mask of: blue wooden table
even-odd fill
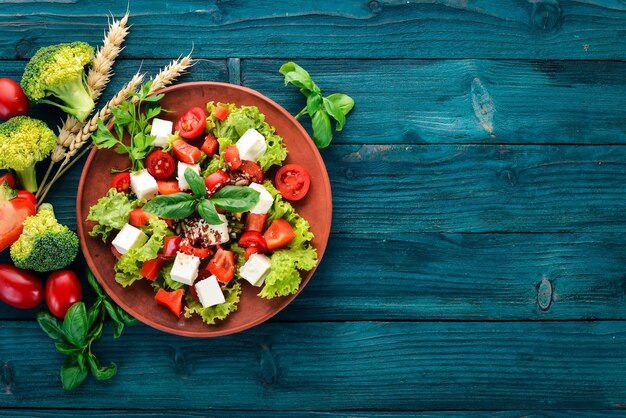
[[[118,362],[119,373],[112,381],[98,382],[91,378],[75,392],[63,393],[57,374],[62,357],[34,322],[34,312],[0,308],[0,415],[83,416],[86,408],[100,416],[275,416],[286,410],[297,416],[479,416],[562,415],[583,417],[621,414],[626,400],[626,3],[614,0],[452,1],[359,0],[343,1],[160,1],[134,0],[130,3],[132,28],[107,95],[111,96],[139,67],[151,74],[192,47],[197,64],[181,81],[206,80],[224,81],[257,89],[296,114],[304,103],[296,89],[284,87],[278,69],[283,62],[293,59],[306,68],[325,91],[351,94],[357,104],[345,128],[323,154],[333,187],[333,227],[326,256],[307,288],[288,308],[266,324],[230,337],[201,340],[166,335],[141,324],[128,330],[118,341],[109,336],[97,347],[101,358]],[[109,12],[122,16],[127,1],[86,1],[12,1],[0,3],[0,76],[19,80],[27,59],[41,46],[79,39],[99,45]],[[49,197],[62,221],[76,228],[74,203],[81,166],[73,169]],[[32,114],[56,126],[60,115],[46,107],[36,107]]]

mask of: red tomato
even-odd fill
[[[119,192],[128,192],[130,189],[130,173],[126,172],[122,172],[124,173],[119,173],[115,175],[111,182],[111,187],[116,189]]]
[[[146,157],[145,165],[149,173],[156,179],[164,179],[168,178],[174,174],[176,168],[176,164],[173,157],[169,154],[161,150],[155,150]]]
[[[157,303],[166,307],[172,312],[175,316],[180,317],[182,310],[182,298],[184,293],[184,289],[180,289],[173,291],[169,292],[162,288],[160,288],[155,295],[155,299]]]
[[[34,194],[28,191],[24,190],[18,190],[17,193],[17,198],[25,199],[30,201],[32,204],[36,206],[36,198]]]
[[[123,255],[113,246],[111,246],[111,251],[114,256],[118,259]]]
[[[161,255],[165,257],[174,257],[178,251],[182,240],[181,236],[171,236],[165,238],[163,251]]]
[[[211,253],[211,248],[199,248],[191,245],[187,239],[182,239],[180,245],[180,251],[186,254],[195,256],[200,258],[204,258],[208,257]]]
[[[18,239],[23,229],[22,222],[29,216],[35,215],[36,211],[35,207],[30,198],[16,197],[9,200],[6,197],[0,196],[0,252],[8,247]]]
[[[233,178],[238,176],[242,176],[246,178],[251,182],[256,183],[262,183],[265,178],[265,176],[262,170],[258,164],[252,161],[248,160],[242,160],[240,165],[237,170],[232,173]]]
[[[235,146],[231,145],[225,148],[223,152],[223,156],[226,163],[227,163],[231,170],[236,170],[241,166],[242,162],[238,150]]]
[[[295,236],[292,226],[285,219],[275,219],[263,235],[266,242],[268,251],[273,251],[281,248],[287,245]]]
[[[129,217],[129,224],[136,227],[140,227],[146,225],[151,219],[156,217],[156,216],[143,210],[142,208],[136,208],[130,212]]]
[[[230,111],[228,108],[221,106],[217,106],[213,112],[214,116],[221,121],[224,121],[228,115],[229,115]]]
[[[219,146],[219,144],[217,140],[214,135],[209,133],[205,138],[205,140],[200,150],[210,157],[217,153]]]
[[[245,248],[244,254],[244,258],[246,261],[249,260],[250,256],[254,254],[259,253],[259,248],[252,246]]]
[[[260,214],[248,213],[246,216],[245,231],[255,231],[261,233],[265,230],[265,225],[267,220],[268,214]]]
[[[219,248],[213,258],[209,262],[207,269],[211,274],[215,275],[219,282],[226,283],[233,279],[235,271],[235,261],[234,252],[220,248]]]
[[[258,252],[262,253],[266,253],[268,250],[268,246],[264,237],[260,232],[252,231],[247,231],[242,234],[238,242],[239,245],[243,247],[255,247],[259,250]]]
[[[12,265],[6,264],[0,264],[0,301],[16,308],[25,309],[34,308],[42,302],[44,295],[44,288],[42,282],[32,273],[28,271],[20,269]]]
[[[206,116],[204,110],[199,107],[192,107],[183,114],[178,120],[175,125],[175,130],[179,132],[180,136],[184,138],[191,139],[197,137],[203,132],[206,125]]]
[[[223,170],[218,170],[205,178],[205,185],[209,194],[213,194],[222,186],[230,180],[230,176]]]
[[[177,193],[182,191],[179,188],[178,181],[174,180],[157,180],[158,192],[159,194],[163,195],[167,195]]]
[[[64,270],[54,272],[48,277],[45,288],[45,296],[47,305],[51,313],[58,318],[63,319],[69,309],[73,304],[82,300],[82,289],[80,283],[76,274],[71,271]]]
[[[177,159],[182,162],[190,164],[195,164],[200,158],[202,154],[200,150],[196,147],[187,143],[184,139],[181,139],[174,141],[172,145],[174,154]]]
[[[1,187],[4,183],[8,183],[8,184],[11,189],[15,189],[15,180],[14,176],[10,173],[7,173],[1,176],[0,177],[0,185]]]
[[[157,277],[166,260],[158,256],[157,258],[145,261],[142,266],[140,273],[141,275],[151,281],[154,281]]]
[[[13,80],[6,78],[0,78],[0,119],[7,120],[15,116],[26,115],[28,112],[29,106],[29,102],[20,85]]]
[[[283,196],[285,198],[293,201],[302,199],[308,192],[310,185],[310,175],[303,167],[297,164],[287,164],[279,169],[275,177],[275,182],[276,186]]]

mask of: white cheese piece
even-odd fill
[[[242,160],[250,160],[256,162],[259,158],[265,154],[267,147],[265,137],[255,129],[251,128],[246,131],[235,144]]]
[[[190,168],[200,175],[200,166],[197,164],[189,164],[182,162],[178,162],[178,178],[177,176],[178,181],[179,189],[183,191],[191,189],[184,175],[184,173],[187,168]]]
[[[266,276],[270,269],[271,265],[270,258],[264,255],[256,253],[256,254],[251,255],[247,262],[240,268],[240,276],[254,286],[261,286],[264,282]]]
[[[147,235],[137,228],[129,224],[125,224],[112,242],[112,244],[117,251],[122,255],[127,253],[131,249],[139,247],[146,243],[148,239]]]
[[[172,280],[191,286],[197,277],[201,259],[198,257],[180,252],[178,252],[175,258],[173,266],[170,275]]]
[[[255,207],[250,210],[251,213],[258,214],[266,214],[272,206],[273,202],[273,198],[271,194],[260,184],[256,183],[252,183],[249,187],[256,191],[260,193],[259,201]]]
[[[169,142],[169,135],[172,134],[173,122],[157,118],[152,119],[152,125],[150,134],[156,137],[151,145],[153,146],[162,147]]]
[[[195,288],[200,302],[204,308],[220,304],[225,302],[225,299],[219,284],[215,275],[211,275],[211,276],[195,284]]]
[[[228,242],[230,238],[229,236],[228,225],[226,217],[222,214],[217,214],[223,223],[219,225],[213,225],[209,224],[209,229],[208,233],[209,241],[209,245],[213,245],[220,244]]]
[[[151,199],[157,195],[158,191],[158,185],[154,177],[148,173],[147,168],[137,173],[130,173],[131,190],[136,194],[139,199],[143,199],[147,200]]]

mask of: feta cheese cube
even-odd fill
[[[175,258],[170,275],[172,280],[191,286],[197,277],[201,259],[198,257],[180,252],[178,252]]]
[[[259,158],[265,154],[267,147],[265,137],[255,129],[251,128],[246,131],[235,144],[242,160],[250,160],[256,162]]]
[[[125,224],[112,242],[112,244],[117,251],[122,255],[127,253],[130,249],[137,248],[145,244],[148,239],[147,235],[137,228],[129,224]]]
[[[130,173],[131,190],[136,194],[139,199],[143,199],[148,200],[156,196],[158,192],[158,185],[154,177],[148,173],[147,168],[137,173]]]
[[[177,176],[178,181],[179,189],[183,191],[191,189],[184,175],[185,169],[190,168],[199,174],[200,174],[200,166],[197,164],[189,164],[182,162],[178,162],[178,178]]]
[[[264,255],[256,253],[256,254],[251,255],[247,262],[240,268],[240,276],[254,286],[260,287],[264,282],[266,276],[270,269],[271,265],[270,258]]]
[[[250,210],[251,213],[258,214],[266,214],[272,206],[273,202],[273,198],[271,194],[260,184],[256,183],[252,183],[249,187],[256,191],[260,193],[259,201],[255,207]]]
[[[225,299],[219,284],[215,275],[211,275],[211,276],[195,284],[195,289],[197,293],[200,302],[204,308],[220,304],[225,302]]]
[[[153,146],[162,147],[169,142],[169,135],[172,134],[173,122],[157,118],[153,118],[152,121],[152,125],[150,134],[156,137],[151,145]]]
[[[209,224],[209,229],[208,233],[209,241],[210,245],[222,244],[228,242],[230,238],[229,236],[228,225],[226,217],[222,214],[217,214],[223,223],[219,225],[213,225]]]

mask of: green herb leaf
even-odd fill
[[[225,186],[216,193],[213,196],[210,200],[214,205],[232,212],[246,212],[253,208],[259,201],[260,194],[255,190],[248,187],[232,186]]]
[[[117,371],[117,367],[115,363],[111,363],[111,365],[103,368],[100,363],[96,356],[90,353],[88,357],[88,362],[90,371],[97,380],[106,380],[110,379],[116,375]]]
[[[318,111],[322,105],[322,97],[320,93],[317,93],[313,92],[307,96],[307,104],[306,109],[308,114],[311,115]]]
[[[192,191],[196,197],[201,198],[205,197],[207,192],[204,180],[197,172],[190,168],[186,168],[184,172],[184,176]]]
[[[109,130],[100,118],[97,123],[97,131],[92,134],[92,139],[98,148],[103,149],[108,149],[120,143],[120,142]]]
[[[326,99],[332,102],[345,116],[351,111],[354,106],[354,100],[350,96],[340,93],[336,93],[326,97]]]
[[[118,316],[121,320],[126,326],[132,326],[138,324],[139,322],[138,320],[130,315],[126,312],[120,307],[116,305],[115,304],[115,308],[117,312]]]
[[[56,348],[60,353],[68,355],[74,355],[82,349],[78,348],[77,348],[72,345],[66,343],[60,342],[56,342],[55,345]]]
[[[58,340],[59,339],[63,339],[65,336],[62,326],[62,322],[47,311],[41,311],[37,313],[36,318],[37,321],[42,330],[52,339]]]
[[[62,326],[65,336],[70,343],[78,347],[82,347],[85,346],[88,329],[88,318],[84,302],[77,302],[70,307],[66,315]]]
[[[148,202],[143,206],[143,210],[162,218],[169,219],[181,219],[190,215],[194,212],[196,205],[195,199],[190,195],[186,193],[176,193],[169,195],[161,195],[157,196]]]
[[[102,298],[98,298],[94,303],[95,304],[91,306],[87,312],[88,320],[88,327],[90,330],[95,323],[100,313],[100,307],[102,303]]]
[[[82,369],[77,365],[66,366],[65,363],[61,368],[60,373],[62,385],[65,390],[72,390],[79,386],[84,381],[88,374],[87,369]]]
[[[88,282],[98,296],[102,297],[106,296],[106,295],[103,289],[98,282],[94,275],[88,267],[86,270],[86,274]]]
[[[323,101],[324,108],[329,115],[335,119],[336,123],[336,130],[340,132],[343,128],[344,123],[345,125],[346,118],[342,111],[337,107],[336,107],[334,103],[326,98],[324,98]]]
[[[312,125],[314,136],[314,142],[318,148],[324,148],[328,146],[332,139],[332,130],[330,120],[328,114],[323,110],[318,110],[312,117]]]
[[[319,88],[317,86],[313,81],[310,76],[308,72],[294,62],[288,62],[283,64],[279,70],[279,72],[285,76],[284,81],[286,85],[290,83],[297,87],[301,89],[305,89],[309,91],[319,92]]]
[[[207,199],[202,199],[198,205],[198,211],[201,217],[208,223],[212,225],[219,225],[223,223],[218,214],[213,203]]]
[[[104,306],[107,312],[111,318],[114,322],[114,338],[119,338],[122,332],[124,327],[124,323],[118,315],[118,313],[113,304],[107,300],[104,300]]]

